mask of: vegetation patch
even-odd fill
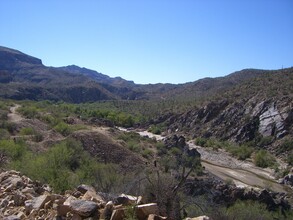
[[[118,185],[119,183],[115,181],[120,179],[117,173],[117,167],[112,164],[103,164],[97,162],[84,151],[80,143],[71,139],[67,140],[55,145],[47,151],[37,154],[30,151],[24,142],[15,142],[11,140],[4,140],[0,141],[0,153],[6,155],[9,161],[5,164],[0,164],[6,168],[18,170],[34,179],[36,179],[49,184],[53,187],[56,192],[63,192],[76,186],[82,183],[96,186],[100,190],[107,192],[111,191],[113,187]]]
[[[254,161],[255,165],[263,168],[270,167],[272,167],[276,162],[276,161],[273,155],[271,155],[268,151],[264,150],[260,150],[255,154],[254,159]]]
[[[233,156],[240,160],[244,160],[251,157],[251,155],[253,152],[254,151],[253,148],[246,145],[238,145],[238,144],[226,141],[222,141],[215,139],[208,139],[199,137],[195,139],[195,144],[200,146],[202,147],[206,147],[211,148],[214,150],[220,149],[224,149],[228,152]]]

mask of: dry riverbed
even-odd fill
[[[291,189],[287,187],[278,183],[275,179],[274,174],[274,170],[267,168],[260,168],[256,166],[250,161],[244,161],[238,160],[230,155],[226,151],[222,150],[215,151],[211,149],[203,148],[194,144],[193,141],[189,141],[188,144],[190,148],[196,148],[201,155],[202,164],[208,172],[212,174],[225,181],[233,181],[238,187],[244,187],[267,188],[276,192],[286,192]],[[132,130],[138,133],[142,136],[147,136],[150,138],[154,138],[159,141],[163,140],[165,138],[162,136],[153,134],[147,131],[140,131]],[[121,130],[128,131],[127,129],[123,129],[119,128]]]

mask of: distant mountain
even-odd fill
[[[128,81],[119,77],[113,78],[93,70],[83,68],[73,65],[62,67],[45,67],[40,59],[30,56],[16,50],[0,46],[0,97],[15,99],[50,100],[60,100],[77,103],[84,102],[90,102],[102,100],[170,100],[201,100],[209,100],[216,96],[223,94],[236,87],[256,78],[263,77],[272,72],[265,70],[247,69],[236,72],[224,77],[210,78],[206,78],[183,84],[154,84],[142,85],[136,84],[132,81]]]
[[[111,78],[107,76],[88,69],[73,66],[58,68],[44,66],[41,60],[25,54],[16,50],[3,47],[0,47],[0,97],[15,99],[23,99],[42,100],[46,99],[51,100],[61,100],[69,102],[89,102],[101,100],[118,99],[137,99],[137,94],[141,94],[138,92],[134,92],[131,88],[132,83],[121,78]]]
[[[118,77],[112,78],[108,76],[103,74],[96,71],[85,68],[82,68],[78,66],[74,65],[70,65],[68,66],[56,68],[58,69],[66,72],[75,74],[79,75],[83,75],[97,82],[104,84],[110,84],[114,86],[124,87],[127,86],[133,86],[134,84],[134,82],[132,81],[128,81],[120,77]]]

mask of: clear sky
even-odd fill
[[[180,83],[192,81],[205,77],[223,76],[238,70],[246,68],[277,69],[293,66],[293,0],[46,0],[0,0],[0,45],[16,49],[41,59],[46,66],[64,66],[73,64],[83,67],[89,68],[110,76],[119,76],[137,83]]]

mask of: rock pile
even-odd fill
[[[279,183],[282,184],[289,186],[292,188],[293,188],[293,169],[292,167],[289,174],[288,174],[283,178],[279,179]]]
[[[105,201],[102,193],[97,193],[94,188],[83,184],[73,191],[67,191],[64,195],[54,194],[49,186],[40,184],[40,183],[20,174],[19,172],[13,171],[8,171],[0,173],[0,219],[8,220],[31,219],[47,220],[52,219],[60,220],[65,219],[73,219],[77,220],[84,219],[104,219],[119,220],[130,214],[135,216],[139,219],[146,219],[150,220],[155,219],[167,219],[158,215],[159,211],[156,203],[143,204],[141,197],[136,197],[123,194],[117,197],[112,201]]]

